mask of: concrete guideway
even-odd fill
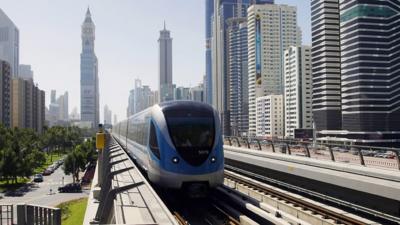
[[[118,143],[108,134],[107,141],[107,146],[104,151],[109,151],[109,165],[110,171],[108,175],[104,174],[104,179],[100,187],[97,186],[99,182],[98,177],[101,166],[97,165],[95,175],[93,181],[83,225],[96,224],[163,224],[167,225],[172,224],[177,224],[175,219],[144,177],[135,165]],[[101,187],[107,189],[107,181],[110,186],[108,191],[99,191]]]
[[[256,170],[266,176],[271,176],[275,179],[287,182],[294,183],[299,186],[306,187],[324,194],[332,195],[343,200],[360,204],[364,204],[368,207],[388,213],[395,216],[400,217],[400,173],[397,171],[392,171],[381,169],[370,168],[342,163],[323,161],[315,159],[298,156],[278,154],[229,146],[224,146],[224,151],[226,163],[237,167],[241,167],[247,170]]]

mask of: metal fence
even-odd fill
[[[355,145],[345,145],[341,144],[325,143],[284,139],[269,139],[259,138],[226,136],[224,139],[224,143],[231,146],[241,147],[250,149],[261,150],[269,150],[273,152],[279,152],[291,155],[298,155],[313,158],[350,163],[356,163],[365,166],[369,166],[382,167],[400,170],[400,149],[396,148]],[[343,157],[347,154],[354,157]],[[378,160],[377,158],[383,158]]]
[[[46,207],[35,205],[22,204],[18,204],[17,207],[17,225],[61,225],[61,209],[57,208]]]
[[[0,205],[0,225],[12,225],[13,223],[14,218],[13,217],[13,205]]]

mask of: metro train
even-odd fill
[[[128,152],[147,174],[148,177],[151,182],[163,188],[178,189],[188,188],[194,191],[201,191],[221,185],[223,181],[224,160],[223,149],[223,143],[219,116],[217,111],[210,105],[203,103],[191,101],[171,101],[155,105],[134,115],[114,126],[112,130],[113,135],[126,148]]]

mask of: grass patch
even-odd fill
[[[83,222],[86,209],[87,203],[88,198],[83,198],[75,200],[74,200],[63,203],[62,203],[56,207],[61,208],[62,221],[62,225],[73,225],[82,224]]]
[[[17,183],[12,183],[11,179],[7,185],[7,180],[0,180],[0,192],[3,192],[7,190],[13,190],[17,189],[22,186],[26,183],[29,182],[29,179],[24,177],[17,177]]]

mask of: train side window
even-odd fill
[[[160,159],[160,151],[159,149],[157,137],[155,127],[153,123],[153,121],[151,121],[150,124],[150,131],[149,146],[151,150],[158,159]]]

